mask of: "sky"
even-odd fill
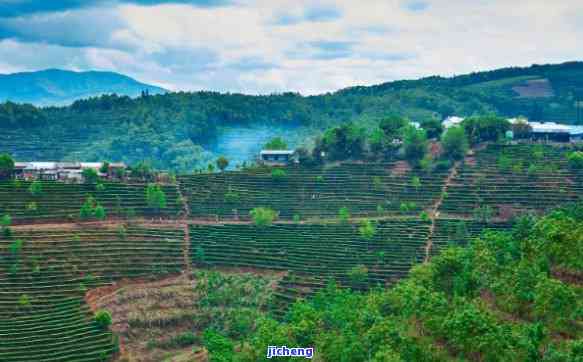
[[[318,94],[356,85],[367,85],[402,79],[411,79],[432,75],[447,76],[502,67],[582,60],[583,50],[576,40],[583,38],[583,2],[576,0],[340,0],[333,1],[275,0],[0,0],[0,74],[55,68],[79,71],[90,70],[114,71],[172,90],[208,90],[262,94],[290,91],[305,94]]]

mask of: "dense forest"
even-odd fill
[[[516,361],[583,362],[583,290],[580,283],[583,257],[580,238],[583,233],[583,204],[558,209],[543,218],[525,216],[518,219],[512,231],[488,231],[465,247],[452,246],[427,263],[415,267],[408,277],[389,289],[380,288],[366,293],[336,288],[334,283],[311,299],[297,301],[281,321],[267,317],[257,321],[252,334],[235,343],[226,336],[215,333],[205,341],[213,361],[263,361],[268,345],[313,347],[320,361]],[[358,276],[355,272],[354,283],[358,291]]]
[[[391,82],[369,87],[355,87],[316,96],[303,96],[293,93],[253,96],[212,92],[174,93],[159,95],[144,94],[133,99],[126,96],[108,95],[77,101],[70,106],[39,108],[24,104],[5,103],[0,105],[0,151],[13,154],[17,160],[106,160],[133,163],[147,159],[157,168],[188,172],[205,165],[216,157],[221,134],[232,127],[279,126],[289,135],[308,131],[312,134],[328,127],[351,121],[366,127],[391,114],[397,114],[418,121],[438,120],[451,115],[467,116],[490,113],[506,116],[522,115],[537,120],[551,120],[572,123],[579,123],[576,107],[583,82],[583,62],[574,62],[557,65],[536,65],[526,68],[508,68],[447,78],[431,77],[416,80]]]

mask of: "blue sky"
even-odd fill
[[[118,72],[174,90],[215,90],[254,94],[289,91],[316,94],[355,85],[365,85],[437,74],[450,75],[508,66],[583,59],[583,51],[577,42],[583,35],[583,5],[580,1],[560,0],[550,2],[546,0],[339,0],[335,1],[269,0],[0,0],[0,73],[56,68],[76,70],[106,70]]]

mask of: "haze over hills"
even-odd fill
[[[38,106],[59,105],[68,105],[79,99],[114,93],[134,97],[140,95],[143,90],[153,94],[166,93],[165,89],[140,82],[132,78],[115,72],[93,71],[79,72],[56,69],[48,69],[39,71],[8,74],[0,74],[0,101],[10,101],[20,103],[31,103]]]

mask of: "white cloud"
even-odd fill
[[[0,42],[0,70],[9,71],[51,67],[88,69],[92,68],[113,70],[174,89],[193,90],[206,89],[252,93],[266,93],[290,90],[305,93],[319,93],[353,85],[378,83],[391,80],[432,75],[451,75],[506,66],[574,60],[582,58],[583,50],[577,47],[577,39],[583,35],[579,20],[583,14],[583,5],[576,1],[517,0],[513,1],[475,0],[444,0],[422,1],[397,0],[335,1],[280,0],[242,0],[230,5],[217,7],[196,7],[185,4],[146,6],[110,4],[107,9],[70,10],[65,17],[70,24],[88,23],[75,34],[41,38],[42,27],[55,28],[46,34],[57,34],[60,25],[47,20],[36,24],[35,39],[23,39],[25,30],[16,25],[11,30],[15,33],[14,40]],[[15,54],[15,62],[10,57],[19,48],[37,51],[38,57]],[[58,48],[64,52],[60,57],[54,50]],[[281,21],[283,13],[289,21]],[[18,43],[27,40],[32,43]]]

